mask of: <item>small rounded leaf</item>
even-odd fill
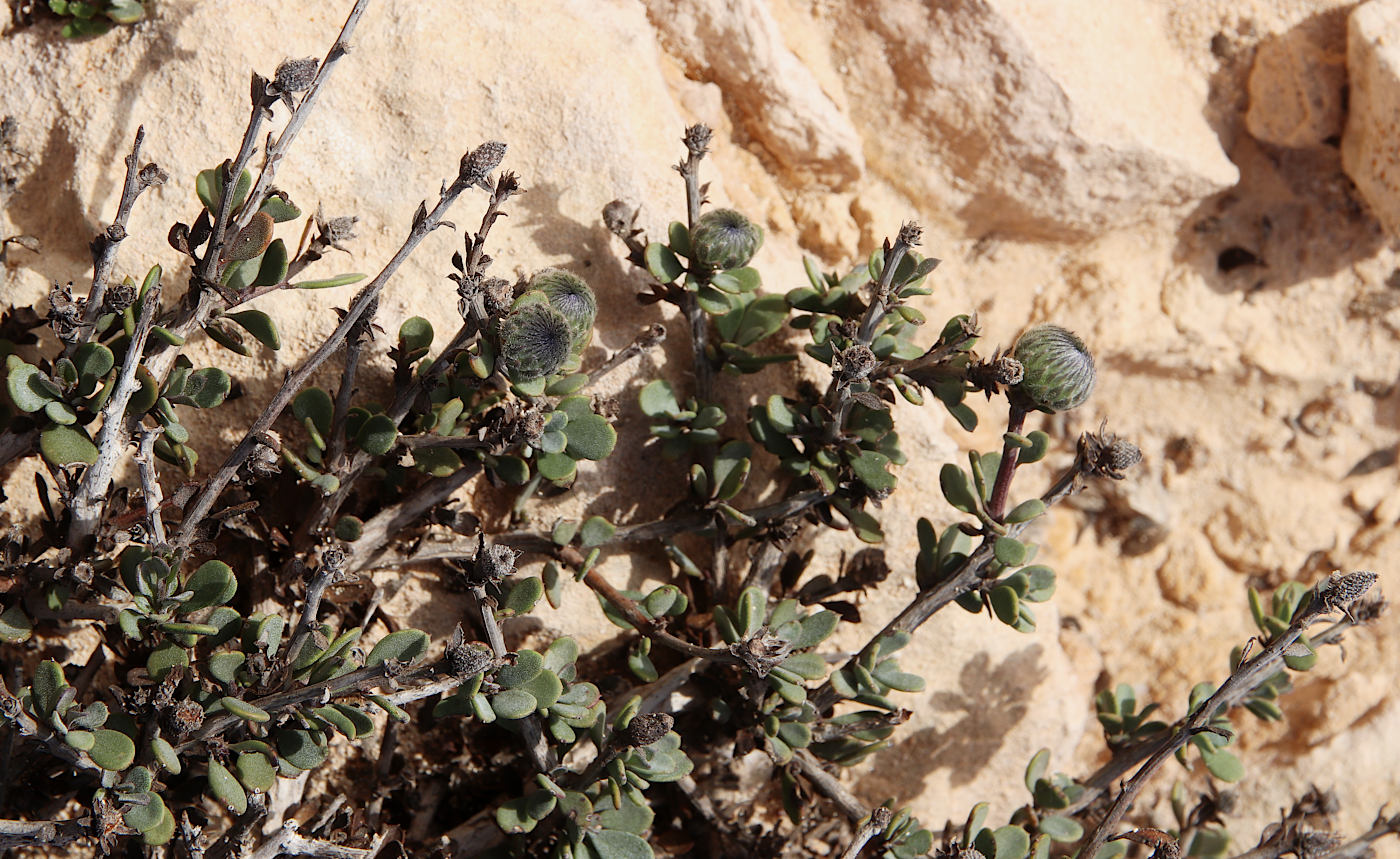
[[[376,414],[366,420],[358,433],[356,442],[363,451],[372,455],[382,455],[389,452],[393,447],[398,437],[397,427],[394,422],[389,416],[382,414]]]
[[[414,629],[403,629],[388,634],[377,642],[365,660],[365,667],[377,665],[391,658],[405,664],[411,663],[426,652],[430,640],[425,632]]]
[[[596,414],[589,414],[577,419],[571,419],[564,430],[567,439],[566,454],[571,458],[577,460],[584,459],[596,461],[606,458],[614,449],[617,439],[616,432],[606,419]]]
[[[504,719],[522,719],[536,710],[536,698],[522,689],[505,689],[490,698],[491,707],[497,716]]]
[[[225,261],[247,261],[259,256],[267,249],[272,240],[274,222],[272,216],[264,212],[257,212],[248,223],[225,247],[222,256]]]
[[[130,766],[135,758],[135,744],[127,735],[118,731],[104,728],[94,731],[94,744],[88,753],[92,761],[108,771],[120,772]]]
[[[186,613],[213,606],[226,604],[237,592],[237,580],[230,566],[219,560],[209,560],[194,571],[186,581],[184,587],[195,594],[184,605],[181,612]]]
[[[276,350],[280,349],[281,343],[279,330],[270,316],[260,310],[248,310],[237,313],[229,314],[223,317],[233,321],[243,328],[264,345],[271,349]]]
[[[42,432],[39,438],[40,451],[49,463],[59,466],[77,464],[91,465],[97,461],[98,449],[85,432],[72,426],[55,425]]]
[[[210,792],[231,811],[237,814],[243,814],[247,809],[247,796],[243,787],[228,769],[218,761],[210,760],[208,776]]]

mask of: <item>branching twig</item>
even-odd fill
[[[96,444],[99,453],[96,462],[87,469],[73,497],[71,506],[72,520],[68,535],[68,546],[81,549],[97,531],[113,475],[129,437],[129,430],[125,412],[130,399],[140,386],[136,376],[146,342],[154,322],[161,292],[161,284],[157,278],[143,298],[139,315],[112,395],[102,409],[102,426]]]
[[[286,821],[276,835],[252,852],[252,859],[272,859],[284,855],[320,857],[320,859],[371,859],[378,853],[385,838],[384,833],[376,833],[373,837],[370,846],[366,848],[356,848],[317,839],[308,838],[299,834],[299,826],[296,821]]]
[[[140,430],[140,439],[137,458],[148,524],[154,546],[163,546],[166,542],[166,536],[163,520],[160,513],[163,496],[155,470],[153,445],[161,430],[143,426]]]
[[[886,828],[892,819],[892,812],[888,807],[881,806],[874,809],[867,820],[863,823],[854,835],[850,844],[839,859],[856,859],[867,843]]]
[[[543,773],[551,772],[558,764],[553,748],[546,742],[538,715],[530,712],[520,723],[522,738],[529,754],[537,770]],[[496,618],[494,604],[488,600],[484,585],[473,585],[470,590],[477,604],[482,627],[494,657],[499,661],[508,653]]]
[[[376,554],[406,527],[419,521],[426,512],[449,499],[453,493],[482,471],[481,463],[473,462],[464,465],[451,475],[428,480],[412,494],[395,504],[385,508],[364,524],[360,539],[354,543],[354,554],[347,567],[350,572],[359,572],[371,566],[376,559]]]
[[[805,749],[795,749],[793,759],[794,763],[805,778],[821,793],[837,805],[843,814],[853,822],[859,822],[868,815],[866,807],[847,790],[836,777],[826,771],[819,760],[811,753]]]
[[[116,218],[113,223],[93,240],[94,260],[94,273],[82,320],[89,330],[101,314],[105,295],[120,244],[127,236],[126,226],[135,203],[141,192],[152,185],[164,183],[165,175],[157,168],[143,169],[140,163],[140,155],[145,135],[144,126],[138,126],[132,149],[125,159],[126,173]],[[77,340],[65,347],[65,354],[70,356],[81,340]]]
[[[1317,587],[1308,606],[1296,614],[1288,629],[1271,640],[1259,654],[1241,663],[1215,692],[1178,724],[1166,740],[1125,784],[1103,818],[1089,835],[1079,855],[1096,856],[1129,807],[1161,765],[1198,733],[1208,730],[1211,720],[1230,707],[1232,703],[1281,669],[1285,654],[1310,625],[1329,612],[1343,610],[1368,589],[1377,577],[1372,573],[1353,573],[1346,576],[1333,576]]]
[[[438,202],[429,214],[421,203],[409,234],[399,250],[378,275],[358,294],[340,323],[328,338],[292,373],[217,472],[191,502],[174,542],[177,548],[187,547],[193,542],[199,525],[211,510],[217,498],[259,443],[258,436],[269,429],[316,369],[335,352],[401,265],[429,233],[442,224],[445,215],[457,198],[469,186],[460,172],[458,178],[443,189]]]
[[[44,846],[49,847],[61,847],[90,836],[91,819],[87,817],[69,820],[29,821],[17,820],[0,820],[0,851],[16,848]]]

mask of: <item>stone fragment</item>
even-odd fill
[[[1336,9],[1310,18],[1288,31],[1269,37],[1259,45],[1248,80],[1249,104],[1245,119],[1249,133],[1262,142],[1293,148],[1319,146],[1341,134],[1346,116],[1346,9]]]
[[[1347,40],[1347,63],[1350,80],[1350,111],[1342,141],[1342,161],[1343,167],[1382,225],[1392,234],[1400,235],[1400,44],[1394,36],[1400,29],[1400,3],[1395,0],[1371,0],[1355,10],[1349,18]]]
[[[867,135],[867,161],[912,200],[948,199],[950,190],[938,184],[940,173],[954,176],[961,216],[971,232],[1032,238],[1081,239],[1111,228],[1173,216],[1237,182],[1238,175],[1203,116],[1207,83],[1187,66],[1166,37],[1154,5],[1140,0],[1109,3],[1067,3],[1054,0],[964,0],[931,4],[917,0],[875,0],[846,18],[851,110]]]

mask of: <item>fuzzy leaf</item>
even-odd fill
[[[127,825],[141,833],[155,828],[161,821],[167,812],[165,804],[158,794],[148,791],[144,791],[131,797],[139,802],[131,805],[123,814],[123,819]],[[139,803],[143,799],[145,804]]]
[[[584,459],[594,461],[602,460],[610,454],[616,445],[617,437],[616,432],[606,419],[596,414],[588,414],[581,418],[571,419],[564,429],[567,440],[566,454],[571,458],[577,460]]]
[[[194,595],[181,607],[182,614],[213,606],[226,604],[237,592],[237,580],[231,568],[222,561],[209,560],[196,569],[185,582],[184,589],[193,591]]]
[[[639,394],[639,404],[643,413],[650,417],[659,418],[677,415],[681,409],[673,387],[668,381],[661,379],[656,379],[644,386]]]
[[[382,414],[376,414],[367,419],[361,427],[357,435],[356,444],[365,452],[372,455],[382,455],[388,453],[393,447],[398,437],[397,427],[389,416]]]
[[[75,464],[91,465],[97,461],[99,451],[84,431],[71,426],[55,425],[42,432],[39,438],[40,451],[49,463],[60,466]]]
[[[313,290],[318,289],[332,288],[355,283],[364,279],[366,275],[359,273],[346,273],[329,278],[305,281],[292,284],[293,288]]]
[[[377,665],[392,657],[405,665],[411,663],[426,652],[429,642],[429,637],[425,632],[415,629],[402,629],[388,634],[377,642],[365,660],[365,667]]]
[[[525,649],[516,654],[515,664],[502,666],[496,673],[495,680],[502,687],[508,689],[519,687],[527,683],[543,670],[544,662],[544,657],[536,651]]]
[[[536,699],[523,689],[505,689],[490,698],[491,708],[499,718],[512,720],[524,718],[536,710]]]
[[[313,769],[321,764],[327,756],[327,742],[322,732],[303,729],[283,729],[276,734],[276,745],[279,756],[298,769],[303,770]]]
[[[18,644],[28,639],[32,634],[33,624],[17,602],[0,613],[0,640],[12,644]]]
[[[685,269],[670,248],[660,243],[654,242],[647,246],[644,253],[645,259],[649,272],[663,284],[670,284],[685,274]]]
[[[289,257],[287,249],[282,239],[275,239],[268,246],[262,255],[256,274],[252,282],[252,286],[274,286],[284,282],[289,270]],[[278,347],[267,343],[272,350]]]
[[[624,831],[611,829],[589,830],[585,835],[589,848],[601,859],[654,859],[654,852],[648,843],[638,835]]]
[[[210,792],[231,811],[237,814],[243,814],[247,809],[247,796],[243,787],[226,767],[217,761],[209,760],[208,780]]]
[[[233,321],[247,331],[262,344],[273,350],[279,350],[281,345],[280,334],[276,325],[270,316],[260,310],[248,310],[237,313],[229,314],[223,317]]]
[[[135,755],[135,746],[130,737],[120,731],[105,728],[94,731],[94,744],[88,753],[90,758],[104,769],[116,772],[124,770],[133,763]]]
[[[544,585],[538,577],[531,576],[519,580],[512,588],[502,605],[502,609],[517,615],[524,615],[529,613],[544,593]]]

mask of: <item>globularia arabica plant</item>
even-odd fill
[[[1050,323],[1030,326],[1009,349],[981,358],[976,318],[960,313],[931,328],[914,300],[932,293],[937,260],[920,255],[921,229],[910,222],[853,269],[829,272],[808,261],[803,286],[770,291],[751,265],[764,231],[739,211],[706,207],[700,167],[713,141],[702,125],[683,134],[684,214],[654,238],[638,227],[635,207],[609,202],[602,216],[634,268],[639,300],[676,308],[669,330],[690,346],[690,373],[641,381],[635,390],[644,422],[617,421],[590,396],[597,380],[662,341],[665,316],[601,363],[585,355],[600,308],[592,288],[566,265],[513,282],[495,275],[487,243],[520,187],[502,142],[480,143],[409,220],[401,252],[372,278],[326,266],[354,237],[355,217],[309,215],[273,184],[278,166],[338,64],[368,0],[359,0],[324,60],[288,60],[269,79],[254,74],[250,120],[234,156],[187,179],[189,208],[168,234],[189,273],[117,261],[128,217],[146,188],[174,180],[143,158],[138,132],[115,222],[94,240],[94,276],[85,290],[56,285],[43,309],[13,308],[0,321],[5,369],[0,462],[37,456],[41,521],[0,544],[1,681],[0,846],[211,857],[292,854],[369,858],[396,841],[402,855],[603,857],[802,854],[816,842],[829,854],[1017,859],[1073,854],[1111,859],[1139,842],[1163,857],[1228,855],[1224,792],[1194,806],[1175,790],[1168,829],[1123,822],[1144,783],[1170,758],[1220,784],[1245,775],[1230,746],[1241,712],[1281,719],[1280,697],[1323,648],[1381,611],[1363,598],[1376,576],[1359,571],[1248,598],[1260,634],[1221,662],[1222,683],[1203,683],[1170,723],[1123,682],[1093,701],[1111,758],[1092,774],[1053,772],[1047,751],[1028,762],[1025,805],[1002,821],[982,802],[936,832],[893,801],[874,807],[852,795],[836,772],[883,750],[908,716],[906,695],[926,686],[899,655],[929,618],[952,604],[1024,633],[1057,586],[1027,527],[1089,479],[1119,479],[1142,458],[1137,447],[1102,430],[1081,435],[1072,461],[1039,497],[1014,497],[1017,470],[1041,464],[1058,443],[1027,420],[1080,406],[1096,384],[1093,357],[1078,335]],[[944,501],[919,522],[914,598],[880,630],[866,629],[848,593],[881,585],[891,573],[878,512],[905,464],[892,402],[942,409],[967,430],[978,421],[966,397],[1005,398],[1009,417],[1002,447],[941,468]],[[276,292],[362,284],[332,333],[293,370],[231,450],[188,429],[189,409],[219,409],[237,381],[219,365],[197,366],[184,347],[202,338],[241,356],[280,348]],[[573,492],[576,475],[612,454],[621,429],[683,466],[665,515],[656,521],[539,520],[536,496]],[[486,211],[443,267],[455,288],[461,326],[443,338],[425,319],[382,320],[377,307],[397,268],[464,195],[480,199]],[[372,565],[434,566],[471,597],[473,611],[452,631],[410,629],[385,612],[381,593],[349,587]],[[508,641],[501,623],[587,597],[624,633],[587,654],[571,636]],[[1301,798],[1287,828],[1269,831],[1260,850],[1341,859],[1400,826],[1390,817],[1348,845],[1326,833],[1322,794]],[[800,357],[822,382],[751,400],[719,392],[716,380]],[[813,569],[797,545],[823,529],[847,531],[870,546],[835,569]],[[396,328],[389,402],[360,396],[378,325]],[[663,585],[620,591],[605,573],[621,554],[669,558]],[[758,751],[767,781],[741,804],[713,800],[739,757]],[[505,518],[450,500],[466,485],[512,497]],[[271,835],[262,827],[275,794],[306,811]],[[865,645],[844,655],[829,644],[841,623],[864,629]],[[303,775],[330,767],[329,790],[307,795]],[[116,485],[117,462],[134,459],[140,484]],[[751,482],[775,488],[767,505],[743,503]],[[308,383],[332,359],[340,377],[329,390]],[[81,629],[98,646],[82,656],[62,643]],[[284,522],[288,494],[306,502]],[[429,525],[453,536],[421,543]]]

